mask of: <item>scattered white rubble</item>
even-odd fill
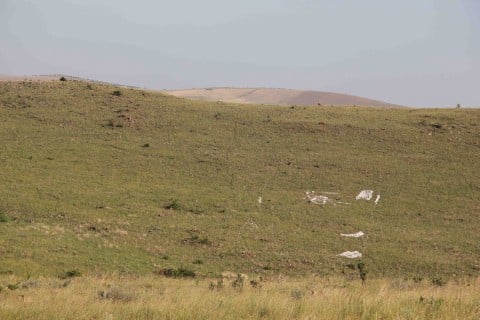
[[[340,234],[340,235],[344,237],[352,237],[357,238],[361,237],[365,235],[365,233],[361,231],[351,234],[342,234],[344,233]]]
[[[362,200],[360,199],[368,200],[368,201],[372,199],[374,191],[372,190],[363,190],[356,196],[356,200]]]
[[[310,203],[311,202],[317,204],[325,204],[330,200],[327,196],[321,195],[317,195],[316,196],[315,191],[306,191],[306,197]]]
[[[363,254],[357,251],[346,251],[338,255],[343,257],[353,259],[357,258],[361,258]]]
[[[375,205],[378,204],[379,201],[381,197],[379,193],[376,197],[375,202],[374,200]]]

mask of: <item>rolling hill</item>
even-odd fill
[[[257,104],[310,106],[315,105],[332,106],[360,106],[393,107],[400,107],[400,106],[380,101],[344,94],[327,92],[295,90],[291,89],[248,88],[206,88],[204,89],[169,90],[163,91],[165,93],[180,97],[198,100],[213,101],[220,101],[234,103]]]
[[[148,91],[71,80],[0,82],[0,234],[0,273],[22,275],[57,275],[69,270],[91,273],[149,274],[170,268],[191,270],[201,275],[217,275],[225,270],[254,274],[341,275],[349,270],[352,260],[338,256],[343,251],[360,251],[370,277],[440,277],[478,276],[480,271],[480,197],[478,161],[480,157],[480,110],[329,107],[292,107],[195,101]],[[376,206],[373,201],[355,200],[355,196],[363,189],[371,189],[382,197]],[[313,190],[329,198],[325,204],[308,203],[304,192]],[[365,232],[362,238],[344,238],[340,233]]]

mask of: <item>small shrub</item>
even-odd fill
[[[61,76],[59,80],[63,82],[63,81],[67,81],[67,80],[63,75],[62,78]]]
[[[291,292],[291,297],[296,300],[299,300],[303,298],[304,294],[305,293],[300,290],[296,289]]]
[[[122,92],[120,90],[116,90],[112,92],[112,95],[117,96],[121,96],[122,94]]]
[[[263,318],[269,316],[270,314],[270,312],[268,308],[264,306],[263,306],[259,308],[258,314],[259,318]]]
[[[214,290],[216,289],[218,291],[222,290],[224,288],[224,284],[223,279],[218,279],[216,283],[212,282],[210,282],[209,288],[210,290]]]
[[[187,277],[193,278],[196,276],[195,272],[191,270],[186,268],[181,267],[177,269],[164,269],[159,271],[158,273],[167,277],[179,278],[184,277],[184,278]]]
[[[172,200],[169,204],[168,204],[164,207],[165,209],[172,210],[180,210],[180,205],[177,199]]]
[[[91,84],[87,84],[86,89],[88,90],[92,90],[93,88]]]
[[[145,143],[142,147],[146,148],[150,147],[150,144],[149,143]]]
[[[197,235],[192,235],[192,236],[183,240],[183,243],[188,244],[198,244],[207,245],[211,245],[211,241],[208,238],[208,237],[201,238]]]
[[[13,291],[14,290],[20,289],[19,288],[18,284],[8,284],[7,287],[8,289]]]
[[[250,280],[250,286],[253,288],[260,288],[261,286],[260,282],[256,280]]]
[[[24,281],[17,284],[19,285],[16,285],[20,288],[25,289],[31,288],[35,288],[39,286],[39,281],[34,279],[28,279]]]
[[[67,279],[72,278],[79,277],[81,276],[81,272],[77,270],[70,270],[65,272],[58,277],[61,279]]]
[[[9,219],[4,213],[0,213],[0,223],[4,223],[9,221]]]
[[[442,286],[446,284],[446,280],[445,282],[441,277],[433,277],[431,280],[432,285],[437,286]]]
[[[237,277],[232,283],[232,287],[237,290],[241,291],[243,289],[244,283],[244,279],[243,275],[239,273],[238,275],[237,273]]]
[[[359,262],[357,265],[359,273],[359,276],[362,281],[362,284],[365,283],[367,275],[367,272],[365,268],[365,264],[363,262]]]
[[[115,123],[113,119],[109,119],[111,120],[108,120],[107,125],[109,127],[113,127],[111,128],[115,127]]]
[[[119,288],[114,287],[106,290],[99,291],[98,294],[99,298],[103,300],[109,300],[127,302],[134,300],[134,295],[123,290]]]
[[[211,243],[211,241],[207,238],[209,237],[205,237],[200,239],[199,239],[198,243],[206,245],[210,245]]]
[[[201,259],[197,259],[193,261],[193,264],[200,264],[198,265],[203,264],[203,261]]]

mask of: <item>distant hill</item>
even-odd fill
[[[34,75],[8,75],[0,74],[0,81],[11,81],[15,82],[28,81],[41,81],[39,82],[48,81],[56,81],[63,77],[68,81],[80,81],[95,84],[112,85],[121,87],[126,88],[141,89],[137,87],[120,84],[103,81],[96,80],[78,77],[61,74]]]
[[[199,100],[212,101],[220,101],[236,103],[259,104],[282,105],[299,105],[303,106],[310,105],[347,105],[352,106],[399,107],[399,105],[391,104],[386,102],[350,95],[337,93],[314,91],[307,91],[288,89],[250,88],[202,88],[198,89],[176,90],[166,90],[165,93],[180,97]]]
[[[195,89],[172,90],[157,90],[163,93],[183,98],[207,101],[219,101],[235,103],[254,104],[285,105],[294,105],[303,106],[312,105],[335,106],[361,106],[384,107],[402,107],[402,106],[385,102],[352,95],[338,93],[275,88],[193,88]],[[101,84],[123,86],[121,87],[141,89],[136,87],[83,78],[60,74],[44,75],[4,75],[0,74],[0,81],[50,81],[59,80],[62,76],[68,80],[86,81],[85,82]]]
[[[8,75],[0,74],[0,81],[47,81],[58,80],[63,75]],[[71,78],[73,77],[68,77]]]

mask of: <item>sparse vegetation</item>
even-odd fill
[[[183,240],[183,243],[188,244],[198,244],[207,245],[211,245],[211,241],[207,238],[209,237],[201,237],[195,234]]]
[[[442,286],[446,284],[446,283],[443,279],[443,278],[438,276],[434,276],[431,281],[433,285],[438,286]]]
[[[360,280],[361,278],[362,283],[365,283],[367,275],[367,272],[365,267],[365,263],[361,261],[357,264]]]
[[[19,289],[19,288],[18,284],[9,284],[8,283],[7,288],[12,291]]]
[[[237,274],[237,278],[232,282],[232,287],[239,291],[243,290],[244,284],[244,276],[241,274]]]
[[[0,223],[4,223],[9,221],[9,219],[7,215],[3,213],[0,212]]]
[[[80,271],[76,270],[70,270],[63,273],[58,277],[61,279],[67,279],[71,278],[80,277],[82,275]]]
[[[170,269],[172,268],[160,270],[158,273],[167,277],[179,278],[192,277],[192,278],[196,276],[195,272],[187,268],[181,267],[177,269]]]
[[[180,210],[181,207],[178,200],[177,199],[173,199],[171,202],[164,206],[165,209],[170,210]]]
[[[111,287],[111,288],[99,291],[98,296],[100,300],[110,300],[118,302],[130,302],[135,299],[134,298],[134,294],[128,292],[123,289],[116,287]]]

